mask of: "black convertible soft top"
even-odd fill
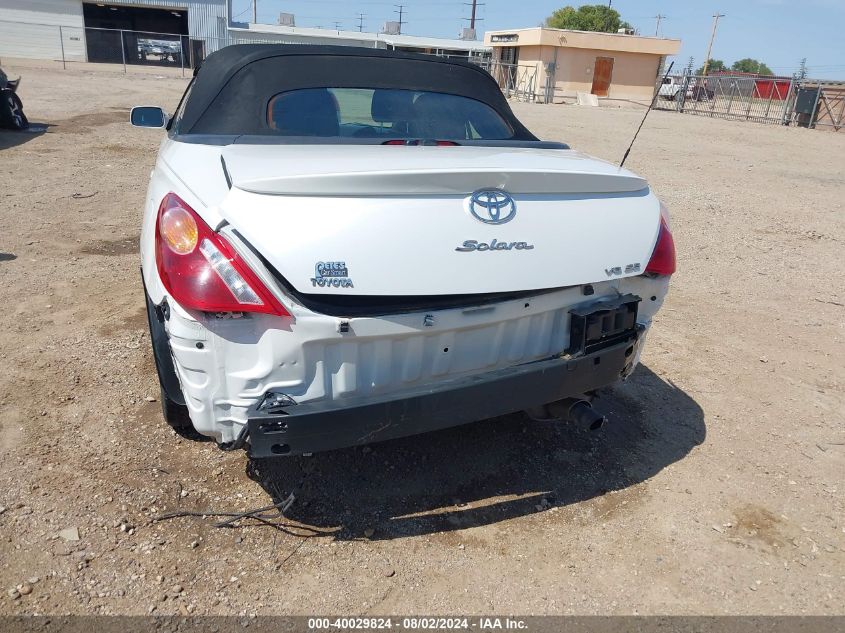
[[[534,141],[538,140],[514,116],[498,85],[486,71],[471,63],[418,54],[356,47],[305,45],[246,44],[229,46],[209,55],[197,72],[178,125],[178,134],[227,135],[274,135],[266,120],[266,106],[273,96],[285,91],[321,87],[419,90],[457,95],[483,102],[495,110],[514,130],[513,140]]]

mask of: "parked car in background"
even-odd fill
[[[252,456],[298,455],[415,434],[526,409],[532,418],[569,420],[597,429],[605,418],[590,406],[596,391],[632,374],[653,318],[664,300],[676,263],[667,212],[642,177],[554,142],[541,142],[514,116],[493,77],[473,64],[428,56],[354,47],[235,45],[207,57],[171,119],[156,107],[134,107],[130,119],[137,126],[166,128],[146,198],[141,239],[141,261],[151,337],[166,420],[178,430],[195,430],[228,448],[249,444]]]
[[[661,86],[658,92],[659,96],[671,100],[675,100],[679,93],[684,90],[685,78],[677,76],[667,76],[663,78]]]
[[[686,76],[667,76],[663,78],[658,95],[669,100],[676,100],[680,94],[684,94],[686,99],[694,99],[698,101],[711,100],[714,96],[714,91],[707,86],[706,80],[698,79],[694,77],[687,78]]]
[[[170,61],[174,63],[179,63],[181,54],[181,42],[177,41],[152,39],[143,38],[137,40],[138,54],[140,59],[144,61],[148,60],[150,56],[157,56],[158,60],[163,62]]]
[[[713,89],[709,88],[706,80],[701,80],[696,82],[691,82],[686,94],[688,99],[694,99],[697,101],[708,101],[713,99],[715,95],[715,91]]]

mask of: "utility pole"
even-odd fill
[[[658,37],[659,29],[661,20],[666,18],[667,16],[661,15],[663,14],[659,14],[655,16],[656,21],[655,36],[656,37]]]
[[[358,22],[359,32],[363,32],[363,23],[365,15],[366,14],[360,13],[358,15]]]
[[[398,32],[400,35],[402,32],[402,25],[406,22],[403,22],[403,15],[404,5],[400,4],[395,6],[399,9],[393,12],[399,14],[398,25],[399,25]]]
[[[718,22],[721,17],[725,17],[725,14],[720,14],[718,13],[713,15],[714,20],[710,39],[707,52],[705,59],[704,65],[702,71],[702,75],[706,76],[710,60],[710,56],[712,51],[712,46],[715,38]]]
[[[342,30],[341,29],[342,23],[338,21],[334,21],[335,30],[338,31]]]
[[[257,0],[253,0],[253,24],[257,24]]]
[[[694,63],[694,57],[690,56],[685,70],[685,74],[689,75],[693,75]]]
[[[461,18],[465,21],[468,21],[470,24],[469,28],[475,30],[477,22],[483,21],[483,18],[477,18],[477,7],[481,6],[485,6],[486,3],[480,3],[476,0],[471,1],[473,2],[464,2],[463,4],[467,6],[471,6],[471,17],[467,18]]]

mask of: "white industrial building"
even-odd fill
[[[413,51],[439,55],[456,55],[472,57],[489,56],[490,49],[474,40],[430,38],[400,34],[374,33],[233,22],[230,0],[58,0],[0,0],[0,58],[26,58],[74,61],[176,65],[190,66],[210,53],[229,44],[259,42],[350,45]],[[290,23],[294,16],[286,16],[284,21]]]

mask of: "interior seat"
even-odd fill
[[[411,90],[377,89],[373,92],[371,104],[371,118],[378,123],[390,124],[389,130],[398,138],[407,138],[409,134],[409,121],[412,116],[413,100],[415,93]]]
[[[456,103],[455,99],[447,95],[436,93],[426,93],[419,96],[413,103],[413,116],[411,120],[411,133],[414,138],[437,140],[467,140],[466,117],[455,107]]]
[[[271,128],[286,136],[308,136],[331,137],[339,136],[339,117],[336,100],[330,92],[325,88],[297,90],[280,94],[273,98],[268,106],[268,121]]]

